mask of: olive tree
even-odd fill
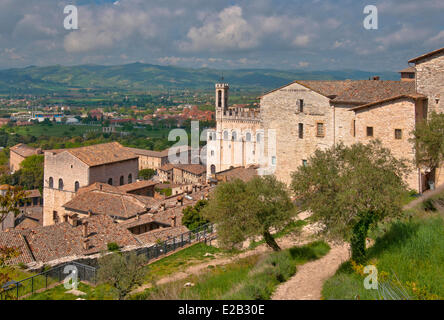
[[[365,241],[370,227],[385,218],[399,215],[402,211],[402,196],[405,191],[405,185],[403,181],[407,166],[406,161],[396,159],[389,150],[381,145],[380,141],[376,140],[366,144],[358,143],[348,147],[340,144],[323,151],[317,150],[305,166],[299,167],[297,171],[293,172],[291,187],[302,208],[313,212],[313,216],[326,225],[325,232],[333,236],[340,236],[351,241],[352,259],[356,261],[361,261],[365,259],[366,252]]]
[[[279,181],[273,176],[266,176],[264,177],[255,177],[247,183],[239,179],[232,182],[224,183],[218,186],[210,198],[208,205],[203,209],[202,213],[205,218],[217,225],[218,240],[226,247],[233,247],[251,237],[256,236],[263,236],[266,244],[276,251],[281,249],[271,234],[272,229],[278,231],[284,228],[291,220],[291,216],[293,208],[286,185]]]

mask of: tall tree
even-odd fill
[[[416,156],[416,164],[420,167],[430,170],[439,170],[444,164],[444,114],[440,114],[433,112],[428,120],[424,120],[418,124],[413,132],[414,137],[410,140],[415,144]],[[436,173],[438,177],[439,172]]]
[[[217,225],[218,240],[227,247],[233,247],[251,237],[261,235],[269,247],[276,251],[280,251],[280,248],[271,234],[272,229],[278,231],[282,229],[291,221],[291,217],[293,206],[290,199],[288,191],[285,185],[277,180],[274,176],[267,176],[263,177],[256,177],[248,182],[244,182],[240,179],[219,185],[210,199],[208,205],[203,209],[202,213],[205,218]]]
[[[386,217],[393,217],[399,215],[402,211],[402,196],[405,191],[405,186],[403,179],[406,173],[406,162],[395,158],[388,149],[384,148],[379,141],[372,141],[365,145],[360,143],[347,147],[341,144],[324,151],[317,150],[309,160],[307,165],[299,167],[297,171],[292,173],[292,180],[291,187],[303,209],[311,210],[315,217],[326,225],[325,231],[333,236],[341,236],[351,241],[352,257],[355,261],[363,261],[366,255],[365,241],[370,227]]]

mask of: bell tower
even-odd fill
[[[216,101],[215,99],[216,105],[216,110],[219,111],[226,111],[228,108],[228,97],[229,85],[226,83],[216,83],[215,87],[216,89]]]

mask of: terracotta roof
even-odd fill
[[[422,60],[429,57],[434,55],[437,54],[444,52],[444,47],[439,49],[438,49],[422,55],[412,59],[407,62],[412,63],[416,63],[420,60]]]
[[[216,173],[216,177],[226,177],[227,181],[232,181],[236,179],[240,179],[246,182],[252,179],[256,176],[258,176],[257,169],[258,168],[253,166],[247,168],[243,167],[239,167],[231,169]]]
[[[123,218],[128,218],[145,213],[158,204],[158,201],[153,198],[139,195],[129,194],[121,191],[116,187],[114,188],[118,191],[110,190],[90,188],[89,190],[83,190],[76,195],[73,199],[63,205],[64,208],[73,211],[80,212],[85,214],[90,211],[94,214],[101,214]]]
[[[10,148],[10,151],[12,151],[25,158],[34,155],[39,154],[40,151],[41,153],[41,149],[34,148],[22,143],[20,143]]]
[[[137,181],[133,183],[120,186],[117,187],[120,191],[125,192],[129,192],[137,190],[151,186],[154,186],[158,184],[159,183],[152,180],[140,180],[142,181]]]
[[[34,261],[33,256],[22,233],[23,232],[11,230],[13,231],[0,232],[0,246],[5,247],[13,247],[17,248],[20,253],[21,254],[17,257],[6,262],[8,264],[29,263]]]
[[[349,109],[350,111],[354,111],[358,110],[372,106],[378,105],[383,103],[392,101],[396,100],[409,98],[415,100],[422,99],[426,99],[427,97],[423,95],[419,94],[410,94],[406,95],[401,95],[382,100],[363,105]]]
[[[143,234],[137,235],[135,235],[135,236],[139,242],[146,244],[150,244],[154,243],[158,241],[163,241],[173,237],[178,236],[183,233],[190,231],[184,226],[180,226],[178,227],[173,227],[157,229],[154,230]]]
[[[416,73],[416,68],[411,66],[409,67],[408,67],[398,72],[401,73]]]
[[[191,173],[195,175],[201,175],[205,173],[206,171],[206,167],[202,165],[198,164],[173,164],[173,167],[177,169],[178,169]]]
[[[189,152],[192,148],[188,146],[184,146],[187,148],[184,150],[181,149],[185,147],[183,146],[179,146],[181,147],[173,147],[166,149],[162,151],[156,151],[143,149],[126,147],[128,150],[138,155],[142,155],[152,157],[157,157],[159,158],[168,157],[170,149],[174,153],[176,153],[176,150],[180,150],[182,152]]]
[[[86,251],[83,247],[82,225],[74,227],[67,223],[62,223],[54,225],[37,228],[27,232],[25,236],[36,260],[46,262],[68,256],[89,254],[98,252],[107,249],[107,243],[111,242],[115,242],[120,246],[138,245],[138,243],[132,234],[126,229],[113,222],[111,218],[105,215],[87,217],[83,220],[88,222],[88,245],[89,247]]]
[[[135,218],[134,218],[128,221],[122,222],[121,225],[128,229],[136,226],[143,225],[149,223],[156,223],[170,228],[170,224],[168,224],[156,220],[154,215],[148,214],[146,214],[139,217],[139,219]]]
[[[70,153],[86,164],[91,167],[96,166],[117,162],[139,158],[132,152],[131,152],[117,142],[112,142],[110,143],[100,144],[77,148],[56,150],[49,150],[46,152],[60,153],[65,151]]]
[[[158,170],[165,171],[171,171],[174,167],[174,165],[170,163],[169,163],[167,164],[166,164],[162,166],[159,168],[158,169]]]
[[[356,105],[369,103],[385,99],[402,94],[415,94],[415,82],[399,81],[367,80],[319,81],[312,80],[314,81],[295,81],[287,85],[264,94],[264,96],[268,94],[286,87],[292,84],[297,83],[310,89],[330,99],[334,103],[356,104]]]
[[[26,198],[41,197],[41,194],[39,190],[37,189],[32,189],[34,190],[30,190],[26,191]]]

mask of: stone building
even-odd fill
[[[206,179],[206,170],[205,166],[198,164],[167,164],[162,167],[158,169],[158,176],[160,181],[164,182],[169,181],[175,184],[179,184],[183,185],[188,184],[201,184],[205,183]]]
[[[136,154],[139,158],[139,170],[148,169],[152,169],[156,170],[161,167],[169,163],[169,154],[171,153],[173,163],[176,158],[178,159],[185,159],[181,161],[190,163],[191,159],[191,148],[188,146],[181,146],[179,147],[173,147],[162,151],[158,151],[148,150],[136,148],[126,148],[130,151]]]
[[[444,103],[442,99],[444,83],[444,47],[413,59],[408,62],[415,65],[401,71],[402,81],[383,81],[376,77],[371,80],[321,81],[296,81],[267,93],[260,97],[260,110],[247,113],[228,107],[228,84],[216,84],[216,130],[208,133],[207,158],[207,172],[209,177],[218,172],[237,167],[246,167],[250,164],[259,165],[258,174],[273,173],[280,180],[288,184],[291,180],[291,173],[300,166],[305,165],[315,150],[328,148],[340,142],[349,145],[359,142],[365,143],[372,139],[380,139],[384,145],[392,150],[394,155],[409,160],[412,166],[407,181],[409,188],[422,192],[434,184],[438,185],[444,182],[444,169],[431,172],[417,168],[413,163],[415,156],[414,146],[409,140],[412,130],[433,111],[444,112]],[[253,129],[256,135],[250,134]]]
[[[9,165],[11,173],[13,173],[20,169],[22,161],[29,157],[33,155],[43,154],[42,149],[38,148],[34,148],[26,145],[27,144],[20,143],[10,148],[10,154]]]
[[[79,188],[87,186],[95,182],[102,182],[113,186],[117,186],[135,182],[138,176],[138,157],[116,142],[78,148],[46,151],[45,153],[44,172],[44,188],[43,192],[44,202],[44,225],[49,225],[63,221],[63,217],[65,213],[64,204],[71,200]]]

